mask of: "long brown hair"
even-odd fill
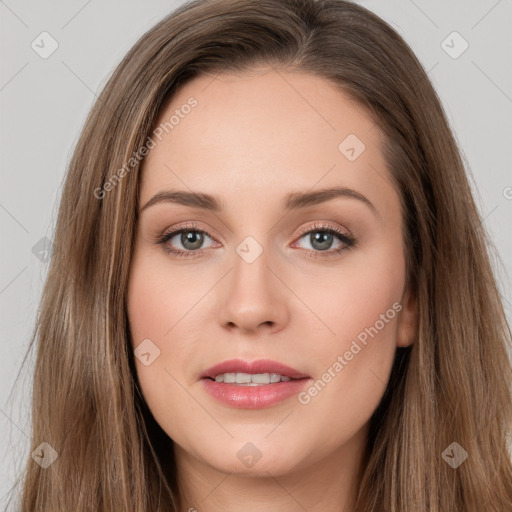
[[[512,341],[490,261],[492,247],[472,197],[464,165],[438,96],[416,56],[393,28],[367,9],[344,0],[195,0],[179,8],[142,36],[114,71],[89,114],[70,163],[61,200],[54,240],[54,250],[29,351],[37,338],[37,355],[33,385],[31,453],[44,441],[56,450],[58,457],[46,470],[29,457],[23,476],[21,511],[178,511],[179,497],[172,442],[153,420],[137,384],[126,311],[127,280],[136,226],[141,157],[139,152],[147,143],[161,108],[186,81],[201,74],[238,73],[260,64],[308,72],[329,80],[365,108],[385,135],[384,156],[402,203],[408,283],[418,299],[419,319],[417,338],[412,346],[398,349],[387,391],[373,416],[354,510],[369,512],[485,512],[512,510],[512,467],[507,441],[512,421],[511,391],[512,371],[506,348]],[[455,469],[445,461],[453,454],[454,441],[469,454],[467,460]]]

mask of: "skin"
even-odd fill
[[[141,212],[129,278],[128,313],[134,349],[148,337],[161,353],[148,367],[136,358],[136,371],[144,397],[159,426],[174,440],[179,479],[182,486],[182,510],[237,512],[260,510],[285,512],[350,510],[350,500],[355,494],[357,469],[366,443],[369,420],[384,394],[397,347],[412,344],[417,325],[417,303],[406,287],[400,203],[380,150],[384,138],[367,111],[322,78],[307,73],[278,70],[268,67],[237,75],[201,76],[183,86],[162,111],[158,122],[165,121],[192,96],[199,102],[149,153],[143,164],[139,208],[159,192],[173,188],[218,196],[224,208],[219,213],[170,202],[156,203]],[[252,410],[233,408],[220,403],[204,391],[199,375],[204,370],[227,359],[274,359],[319,380],[362,331],[375,323],[395,303],[402,308],[359,352],[305,405],[294,396],[268,408]],[[335,186],[349,187],[363,195],[375,206],[375,214],[367,204],[354,198],[338,197],[318,205],[285,212],[280,204],[289,192],[318,190]],[[172,256],[157,241],[162,234],[191,221],[207,232],[199,253],[191,257]],[[338,254],[331,252],[344,244],[333,235],[330,257],[321,257],[322,246],[311,241],[310,234],[299,234],[299,228],[312,228],[317,221],[355,236],[357,244]],[[337,147],[350,134],[355,134],[367,147],[355,161],[349,161]],[[235,250],[248,235],[254,238],[264,251],[253,263],[247,263]],[[262,455],[251,468],[242,463],[236,453],[250,441]],[[178,234],[172,238],[173,247],[187,251]]]

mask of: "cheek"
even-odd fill
[[[137,378],[145,401],[156,420],[172,439],[176,433],[173,428],[176,423],[173,419],[173,413],[168,404],[173,404],[172,410],[186,410],[182,389],[173,377],[182,382],[182,377],[177,374],[171,362],[183,359],[179,346],[173,344],[172,354],[169,353],[169,341],[173,339],[174,330],[180,329],[180,320],[185,314],[186,303],[176,300],[180,297],[171,278],[159,262],[148,254],[134,255],[128,284],[127,309]],[[150,354],[146,357],[142,354]],[[179,307],[182,302],[183,308]]]
[[[196,318],[200,299],[205,293],[205,285],[208,281],[207,276],[196,279],[190,279],[179,266],[172,267],[166,257],[157,251],[140,248],[135,252],[131,265],[127,295],[127,308],[132,344],[135,354],[135,365],[138,378],[144,398],[156,418],[166,425],[173,423],[164,419],[168,413],[168,404],[172,403],[181,410],[186,410],[186,402],[188,398],[181,385],[187,386],[192,384],[193,375],[183,371],[201,354],[198,345]],[[151,354],[145,359],[138,356],[139,352]],[[138,347],[144,347],[143,351]]]
[[[134,347],[145,338],[154,338],[156,343],[166,343],[172,336],[181,321],[186,318],[190,311],[204,293],[204,286],[199,279],[187,279],[180,267],[173,268],[162,254],[157,251],[142,251],[133,258],[129,279],[127,308]]]
[[[340,434],[340,425],[345,429],[344,435],[349,436],[369,420],[382,398],[388,382],[396,349],[397,328],[400,311],[403,306],[400,302],[405,282],[405,264],[400,244],[382,244],[379,249],[359,253],[343,272],[334,273],[327,292],[317,303],[318,309],[323,311],[323,319],[333,332],[325,331],[320,342],[316,344],[315,357],[316,380],[298,399],[308,412],[303,415],[310,429],[320,418],[324,418],[325,429],[322,435],[336,439]]]
[[[393,306],[401,301],[405,283],[405,262],[400,235],[398,232],[382,236],[348,254],[339,265],[303,281],[298,292],[302,297],[307,297],[307,303],[322,322],[320,328],[323,333],[321,346],[330,353],[344,349],[350,341],[367,328],[379,321],[378,326],[382,330],[381,343],[376,348],[394,340],[391,326],[396,327],[396,310]],[[381,314],[386,316],[386,329],[382,329]]]

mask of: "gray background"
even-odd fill
[[[114,67],[140,36],[182,1],[154,0],[150,2],[81,0],[66,1],[0,0],[0,36],[3,53],[0,63],[1,151],[0,225],[2,232],[0,279],[1,340],[0,349],[0,511],[6,506],[6,495],[28,454],[30,381],[33,359],[25,366],[17,385],[13,388],[32,330],[48,263],[44,261],[44,236],[52,240],[52,232],[66,167],[86,115]],[[471,182],[484,222],[496,246],[496,270],[509,320],[512,320],[512,293],[510,283],[512,272],[512,239],[510,227],[512,214],[511,136],[512,132],[512,0],[460,0],[447,2],[443,0],[374,0],[358,2],[388,21],[409,43],[426,69],[443,103],[467,164]],[[47,31],[60,46],[45,60],[30,47],[33,41],[42,46],[40,34]],[[448,36],[456,30],[470,45],[457,59],[445,52],[459,52],[462,40]],[[45,49],[50,48],[50,40],[46,38]],[[33,252],[34,245],[43,251]]]

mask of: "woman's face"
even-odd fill
[[[365,443],[368,422],[385,391],[397,346],[411,344],[415,328],[415,302],[405,290],[405,266],[400,203],[381,154],[382,134],[366,112],[328,82],[314,75],[264,69],[245,75],[202,76],[185,85],[162,111],[143,168],[140,196],[140,218],[129,280],[128,311],[137,372],[143,395],[156,421],[175,442],[178,457],[225,472],[275,476],[321,464],[325,467],[355,463]]]

